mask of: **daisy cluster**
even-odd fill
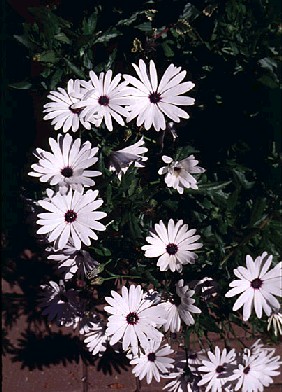
[[[190,117],[180,106],[194,105],[194,99],[184,95],[195,86],[192,82],[183,82],[187,73],[171,63],[159,79],[153,60],[147,66],[142,59],[138,65],[132,64],[137,76],[113,74],[111,70],[97,74],[91,70],[89,74],[90,80],[69,80],[66,90],[60,87],[48,94],[50,102],[44,105],[45,120],[50,120],[55,130],[61,130],[56,139],[49,137],[49,151],[37,148],[34,154],[38,161],[32,165],[29,175],[48,185],[45,198],[36,202],[41,211],[37,215],[38,233],[47,243],[47,258],[56,267],[60,284],[52,281],[42,286],[42,296],[40,304],[49,321],[55,321],[60,325],[77,328],[84,337],[85,344],[93,355],[101,355],[110,348],[127,355],[132,366],[132,373],[141,380],[146,379],[147,383],[164,378],[170,379],[164,389],[170,392],[207,391],[227,391],[260,392],[272,382],[272,377],[278,375],[279,357],[274,355],[274,349],[263,348],[260,342],[240,354],[215,347],[215,353],[211,351],[188,355],[179,361],[167,338],[173,334],[184,333],[199,321],[200,303],[220,294],[217,285],[210,276],[196,281],[187,282],[185,273],[193,264],[198,263],[199,251],[203,246],[198,231],[181,219],[156,220],[151,226],[143,243],[139,248],[145,263],[154,263],[159,271],[169,282],[165,290],[158,291],[158,286],[148,291],[148,283],[133,285],[134,277],[129,277],[128,284],[117,287],[104,298],[103,309],[98,312],[82,292],[89,282],[99,287],[106,280],[128,276],[118,274],[107,277],[103,276],[107,263],[102,264],[93,257],[95,245],[111,239],[111,214],[103,211],[104,200],[99,195],[104,185],[101,144],[94,145],[70,134],[84,128],[89,131],[94,127],[113,132],[116,127],[124,127],[135,119],[138,128],[148,130],[152,128],[159,132],[171,128],[171,120],[175,123]],[[265,314],[269,317],[268,328],[273,328],[276,335],[281,334],[281,315],[277,298],[281,296],[281,280],[282,262],[271,268],[273,257],[265,253],[253,260],[250,255],[246,255],[246,267],[240,266],[233,271],[237,279],[230,283],[231,288],[225,295],[229,297],[240,295],[233,307],[234,312],[243,307],[243,320],[248,321],[253,311],[259,319]],[[163,176],[165,184],[179,197],[183,197],[189,190],[198,190],[198,176],[205,171],[193,154],[180,159],[162,155],[164,165],[155,172]],[[135,143],[118,150],[109,149],[107,171],[120,182],[129,168],[142,169],[147,165],[149,148],[145,145],[146,138],[143,134]]]
[[[187,360],[178,358],[174,365],[173,372],[166,377],[174,379],[168,382],[163,389],[169,392],[183,392],[206,391],[231,392],[240,391],[245,392],[262,391],[273,382],[273,376],[279,375],[279,368],[281,364],[280,357],[275,355],[275,350],[264,347],[258,339],[250,348],[246,348],[241,352],[237,352],[233,349],[229,351],[225,348],[222,351],[217,345],[213,351],[194,353],[189,351]]]

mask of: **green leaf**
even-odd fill
[[[178,148],[176,153],[175,160],[179,160],[178,161],[186,158],[190,155],[198,152],[193,146],[187,145],[186,146]]]
[[[25,36],[23,35],[14,35],[14,38],[19,42],[25,46],[29,49],[33,49],[34,47],[33,43]]]
[[[94,12],[89,18],[85,18],[82,23],[82,33],[85,35],[90,35],[94,33],[96,28],[97,22],[97,12]]]
[[[50,85],[50,89],[53,90],[54,90],[61,81],[62,80],[63,70],[61,69],[57,69],[54,73],[51,78]]]
[[[71,40],[63,33],[62,32],[55,35],[54,36],[55,39],[59,41],[67,44],[71,44]]]
[[[164,205],[162,206],[168,207],[170,210],[175,211],[177,210],[178,206],[178,201],[168,200],[164,200],[162,204]]]
[[[120,35],[122,35],[123,34],[115,29],[110,29],[107,31],[98,38],[95,39],[95,43],[101,43],[105,44],[107,43],[114,38],[115,38]]]
[[[152,28],[151,22],[145,22],[137,26],[136,27],[136,28],[144,32],[151,32]]]
[[[58,57],[57,59],[55,52],[52,50],[47,51],[43,52],[38,55],[38,60],[36,61],[50,63],[54,63],[58,61]]]
[[[140,11],[133,13],[129,18],[120,20],[116,25],[117,26],[129,26],[134,22],[137,20],[138,16],[139,16],[145,13],[146,11]]]
[[[22,81],[20,82],[9,84],[9,87],[16,89],[29,89],[33,86],[32,85],[30,82],[26,81]]]
[[[130,213],[128,224],[129,222],[129,227],[131,234],[133,238],[141,238],[142,236],[142,232],[140,228],[139,222],[135,215],[131,214]]]
[[[174,56],[174,52],[170,46],[172,43],[172,45],[174,44],[172,40],[168,40],[164,42],[163,41],[162,45],[161,45],[164,51],[165,56],[168,57],[172,57]]]
[[[70,69],[74,74],[80,78],[85,79],[86,77],[83,71],[80,69],[69,60],[69,59],[66,58],[64,59]]]
[[[233,182],[231,181],[226,181],[226,182],[219,183],[221,182],[215,182],[207,184],[199,184],[198,189],[198,191],[216,191],[224,188]]]
[[[255,183],[255,182],[248,181],[243,171],[240,171],[236,169],[232,169],[233,174],[234,172],[235,177],[238,181],[243,187],[243,188],[247,189],[251,189]]]
[[[260,198],[256,199],[253,207],[251,212],[250,223],[251,226],[255,226],[260,223],[261,219],[265,217],[264,216],[263,212],[265,211],[266,207],[266,199],[264,198]]]

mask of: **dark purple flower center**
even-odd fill
[[[129,313],[126,317],[126,320],[128,324],[132,325],[136,325],[139,319],[138,315],[136,314],[138,313],[133,312]]]
[[[262,285],[263,281],[259,278],[257,278],[251,281],[251,287],[254,289],[259,289]]]
[[[156,103],[160,102],[161,98],[161,95],[159,93],[155,92],[154,92],[150,94],[149,97],[151,103],[158,104]]]
[[[244,374],[248,374],[250,370],[250,366],[246,366],[248,367],[244,368],[243,372]]]
[[[174,172],[179,173],[180,173],[182,169],[179,167],[174,167],[174,170],[173,168]]]
[[[69,109],[72,113],[76,114],[80,114],[83,109],[84,108],[72,108],[72,104],[70,107],[69,105]]]
[[[189,354],[188,358],[191,360],[196,360],[197,358],[197,353],[192,353],[190,354]]]
[[[169,243],[166,248],[168,254],[170,255],[174,255],[176,254],[178,250],[178,246],[177,245],[173,243]]]
[[[226,370],[225,366],[221,365],[219,365],[216,369],[216,373],[220,374],[225,371],[226,371]]]
[[[149,353],[148,356],[147,355],[149,361],[154,362],[156,358],[156,357],[155,353]]]
[[[171,302],[172,303],[176,306],[179,306],[181,303],[181,298],[176,294],[172,297]]]
[[[68,298],[64,292],[61,292],[59,295],[59,299],[65,303],[69,302]]]
[[[106,96],[100,96],[98,100],[98,102],[100,105],[107,106],[109,103],[109,98]]]
[[[64,167],[61,171],[61,173],[64,177],[69,178],[73,175],[73,169],[71,167],[67,166],[68,167]]]
[[[70,223],[74,222],[77,218],[77,216],[76,212],[72,210],[68,210],[65,214],[65,221],[69,223]]]

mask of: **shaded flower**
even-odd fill
[[[92,320],[91,326],[85,337],[84,342],[86,345],[88,350],[94,355],[102,353],[107,349],[108,340],[108,336],[105,333],[105,328],[106,330],[104,323],[100,320],[96,318],[93,318],[93,322]]]
[[[196,295],[199,295],[205,301],[210,300],[218,295],[219,287],[218,283],[213,280],[212,278],[208,277],[204,277],[204,278],[196,282],[195,287],[194,286]]]
[[[180,95],[190,90],[195,86],[192,82],[185,82],[181,83],[186,75],[186,71],[181,71],[181,67],[176,67],[172,64],[168,67],[159,82],[155,64],[151,59],[149,66],[149,74],[148,76],[146,64],[143,60],[139,60],[139,66],[132,64],[138,76],[138,79],[129,75],[123,75],[126,82],[134,86],[131,88],[132,102],[129,108],[130,113],[126,121],[130,121],[137,116],[137,127],[143,124],[146,130],[150,129],[152,124],[156,131],[164,130],[166,127],[165,115],[175,122],[179,122],[181,118],[189,118],[189,114],[176,105],[193,105],[195,100],[190,97]]]
[[[197,384],[198,380],[198,378],[190,371],[188,369],[177,369],[177,370],[170,373],[169,378],[170,378],[174,379],[170,381],[163,387],[163,390],[167,390],[169,392],[199,392],[200,390]]]
[[[47,258],[56,261],[58,264],[58,271],[63,274],[65,280],[69,280],[76,274],[77,279],[81,280],[85,280],[87,274],[91,272],[94,278],[93,272],[95,271],[95,277],[98,273],[98,269],[99,263],[93,259],[89,253],[84,250],[80,250],[76,249],[74,245],[72,240],[70,239],[63,249],[57,250],[52,248],[49,250],[50,254]]]
[[[126,172],[131,164],[133,163],[136,168],[144,167],[144,163],[148,158],[143,155],[149,150],[144,146],[144,138],[142,137],[139,141],[132,145],[117,151],[111,151],[109,159],[110,163],[109,168],[110,171],[116,171],[117,174],[120,180],[121,179],[121,175]]]
[[[137,286],[131,285],[129,291],[124,285],[122,288],[121,295],[114,291],[111,292],[112,297],[106,297],[105,299],[110,306],[106,306],[104,310],[111,314],[109,315],[106,333],[110,338],[110,345],[113,345],[122,339],[123,350],[131,349],[133,354],[136,355],[138,351],[139,345],[144,349],[148,346],[148,340],[161,341],[162,335],[156,328],[161,326],[166,321],[163,309],[160,305],[154,305],[154,301],[152,301],[145,295],[140,285]]]
[[[199,386],[205,385],[205,391],[219,392],[226,391],[227,384],[232,380],[233,373],[236,357],[234,349],[228,352],[224,347],[221,353],[220,348],[216,346],[214,355],[210,350],[207,354],[208,356],[208,360],[202,360],[203,366],[199,367],[199,371],[204,373],[201,380],[198,383]]]
[[[162,221],[155,225],[154,232],[150,232],[150,236],[146,237],[146,240],[150,245],[143,245],[141,249],[145,251],[145,257],[159,257],[157,265],[159,266],[161,271],[165,271],[169,269],[174,272],[174,271],[181,272],[184,264],[194,263],[197,256],[193,251],[202,247],[202,244],[196,242],[200,237],[199,235],[195,235],[196,230],[192,229],[188,230],[188,224],[183,224],[183,220],[180,220],[174,223],[173,219],[170,218],[167,229]]]
[[[238,294],[241,294],[234,304],[233,308],[234,312],[243,306],[243,320],[246,321],[249,319],[253,307],[258,318],[262,318],[262,311],[264,311],[268,317],[271,315],[272,309],[279,308],[279,302],[274,296],[282,297],[281,275],[282,277],[282,262],[278,263],[273,269],[269,270],[272,262],[273,256],[267,256],[267,252],[265,252],[254,260],[248,254],[246,257],[246,268],[241,266],[234,270],[234,273],[240,280],[235,280],[229,284],[232,289],[225,294],[226,297],[231,297]]]
[[[192,154],[190,156],[180,161],[175,161],[170,157],[163,155],[162,160],[168,165],[159,169],[158,174],[162,175],[165,174],[165,181],[167,186],[177,190],[179,194],[183,194],[184,188],[198,189],[197,180],[190,174],[202,173],[206,170],[198,166],[198,162]]]
[[[41,285],[42,290],[41,297],[39,305],[44,309],[42,313],[43,315],[47,315],[49,321],[55,321],[60,326],[69,326],[73,325],[76,321],[77,317],[81,316],[83,312],[84,303],[79,297],[77,292],[74,289],[66,290],[64,285],[62,281],[60,281],[59,285],[53,281],[49,281],[49,285]]]
[[[195,300],[191,297],[195,292],[189,289],[188,285],[184,286],[184,281],[182,279],[177,282],[176,287],[176,295],[172,301],[168,301],[162,304],[167,312],[167,321],[163,328],[166,332],[169,330],[174,333],[179,332],[181,325],[181,320],[187,325],[193,325],[195,322],[192,316],[192,313],[201,313],[200,309],[194,305]]]
[[[54,125],[54,129],[57,130],[63,128],[64,133],[71,129],[74,133],[79,129],[79,125],[82,124],[84,128],[88,129],[92,128],[90,122],[85,120],[81,114],[82,109],[74,108],[74,104],[81,101],[82,98],[86,92],[85,88],[82,87],[80,80],[75,80],[69,79],[67,87],[67,91],[58,86],[57,91],[51,91],[47,97],[52,101],[44,105],[44,113],[48,113],[42,118],[45,120],[52,120],[51,124]]]
[[[202,359],[206,359],[206,356],[199,353],[198,354],[189,351],[187,359],[186,358],[186,353],[178,351],[176,354],[175,359],[174,368],[166,378],[173,379],[167,383],[163,390],[168,390],[168,392],[198,392],[201,390],[197,384],[200,378],[195,371],[194,373],[194,368],[197,368],[199,364],[202,364]],[[186,362],[188,358],[188,363]]]
[[[97,240],[98,238],[94,230],[103,231],[107,228],[98,221],[106,216],[106,212],[94,211],[101,206],[103,202],[101,199],[94,200],[98,197],[98,191],[88,190],[85,194],[70,190],[65,196],[58,193],[48,201],[44,200],[39,201],[38,205],[50,212],[38,214],[38,218],[37,223],[43,226],[36,233],[43,234],[49,233],[48,240],[51,242],[55,241],[55,249],[63,249],[69,240],[72,239],[75,248],[80,250],[82,241],[85,245],[91,245],[90,238]]]
[[[167,357],[174,352],[167,344],[161,347],[160,346],[161,341],[149,341],[147,346],[144,348],[144,352],[137,357],[134,358],[129,362],[133,365],[137,365],[132,369],[132,373],[141,380],[146,377],[147,384],[150,384],[153,378],[159,383],[162,375],[168,373],[169,369],[173,368],[174,359]]]
[[[57,185],[61,194],[67,193],[70,188],[82,192],[84,186],[88,187],[94,185],[95,181],[89,177],[95,177],[102,174],[100,171],[91,171],[86,169],[95,164],[98,160],[98,158],[94,156],[99,152],[97,147],[91,149],[91,144],[87,140],[81,147],[81,138],[74,139],[69,134],[63,135],[59,134],[56,142],[53,138],[49,138],[49,142],[52,152],[53,153],[47,152],[39,148],[37,148],[34,155],[39,159],[38,164],[34,164],[30,167],[34,170],[28,173],[30,175],[39,178],[41,182],[48,182],[52,185]]]
[[[122,106],[129,103],[128,95],[130,90],[126,87],[128,83],[124,82],[120,83],[121,78],[121,74],[116,75],[112,80],[112,72],[110,69],[105,73],[100,73],[98,77],[95,72],[90,71],[89,75],[91,80],[88,82],[82,82],[82,85],[88,90],[82,101],[74,105],[74,108],[78,109],[83,108],[81,115],[86,121],[94,122],[95,126],[100,126],[103,119],[105,120],[105,125],[109,131],[113,131],[112,118],[119,124],[123,126],[125,124],[122,116],[126,117],[128,114],[128,110]]]

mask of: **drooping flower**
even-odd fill
[[[198,383],[199,386],[205,385],[205,391],[207,392],[211,390],[214,392],[225,392],[229,382],[233,380],[233,374],[236,358],[235,350],[233,349],[228,352],[225,348],[221,352],[219,347],[216,345],[214,355],[210,350],[207,354],[209,359],[202,361],[203,365],[198,370],[203,373],[202,378]]]
[[[167,165],[159,169],[158,174],[162,175],[165,174],[165,181],[167,186],[177,190],[179,194],[183,194],[184,188],[198,189],[197,183],[197,179],[190,174],[197,174],[202,173],[206,170],[201,167],[197,166],[199,162],[195,159],[194,155],[190,155],[190,156],[180,161],[175,161],[170,157],[163,155],[162,159]]]
[[[112,81],[112,71],[110,69],[105,73],[100,73],[99,78],[94,71],[90,71],[89,75],[91,80],[88,82],[82,82],[82,84],[88,91],[85,95],[82,101],[74,105],[74,108],[78,109],[83,108],[80,115],[87,121],[93,122],[96,126],[100,126],[104,118],[105,124],[109,131],[113,130],[112,118],[120,125],[125,125],[123,118],[128,116],[128,110],[123,106],[129,103],[128,97],[129,93],[127,86],[127,82],[120,83],[121,78],[121,74],[116,75]]]
[[[74,289],[66,290],[62,280],[59,282],[59,286],[55,281],[49,281],[49,285],[41,285],[42,290],[41,297],[39,305],[44,309],[42,314],[48,316],[48,321],[55,321],[60,326],[64,325],[69,326],[73,325],[76,321],[77,317],[81,317],[83,310],[84,305],[82,300],[79,298],[78,294]]]
[[[95,277],[98,273],[98,269],[99,263],[91,257],[88,251],[82,250],[78,250],[74,245],[72,240],[70,239],[63,249],[59,250],[52,248],[49,250],[49,254],[48,259],[56,261],[58,264],[58,271],[64,276],[64,280],[69,280],[76,274],[77,280],[84,280],[91,271],[94,278],[93,272],[95,271]]]
[[[267,329],[268,331],[272,328],[274,331],[275,336],[282,335],[282,313],[278,310],[280,309],[275,309],[277,310],[274,310],[268,320],[268,324]]]
[[[45,234],[49,233],[48,238],[49,243],[55,241],[55,249],[63,249],[69,240],[72,239],[75,249],[81,249],[81,241],[86,245],[91,245],[90,238],[97,240],[98,238],[95,231],[103,231],[107,228],[98,221],[108,214],[96,210],[103,204],[103,199],[96,199],[98,195],[98,191],[88,190],[85,194],[70,190],[67,195],[56,194],[49,201],[41,200],[37,203],[48,212],[38,214],[38,218],[37,223],[43,226],[36,232],[39,234]]]
[[[130,165],[134,163],[134,166],[138,168],[144,167],[144,163],[148,158],[143,155],[149,150],[145,147],[144,138],[142,137],[139,141],[132,145],[117,151],[111,151],[109,159],[110,163],[109,168],[110,171],[116,171],[117,174],[120,180],[121,179],[121,175],[127,171]]]
[[[84,128],[91,129],[91,125],[89,121],[85,121],[81,114],[82,108],[74,108],[74,104],[81,101],[86,92],[85,88],[81,84],[82,81],[78,80],[68,80],[67,91],[58,86],[57,91],[51,91],[47,97],[52,101],[44,105],[44,113],[48,113],[42,118],[45,120],[52,120],[51,124],[54,125],[54,129],[57,130],[63,128],[64,133],[71,129],[74,133],[79,129],[79,125],[82,124]]]
[[[174,333],[179,332],[181,325],[181,319],[187,326],[195,324],[192,313],[201,313],[200,309],[194,305],[195,301],[191,296],[196,292],[189,289],[188,285],[184,285],[183,278],[177,282],[176,287],[176,295],[172,301],[167,301],[161,305],[163,305],[167,313],[167,321],[163,328],[166,332],[169,330]]]
[[[162,375],[168,373],[169,369],[173,368],[174,359],[167,356],[174,352],[169,345],[166,344],[160,347],[161,342],[157,341],[151,340],[148,344],[144,349],[144,353],[142,353],[138,356],[133,358],[129,363],[133,365],[137,365],[132,369],[132,373],[141,380],[146,377],[147,384],[150,384],[153,378],[159,383]]]
[[[148,340],[161,341],[163,335],[156,329],[166,322],[163,308],[159,305],[154,305],[154,301],[151,301],[144,293],[140,285],[137,286],[131,285],[129,291],[124,285],[122,288],[121,295],[114,291],[111,292],[112,297],[106,297],[105,299],[110,306],[106,306],[104,310],[111,314],[109,315],[106,333],[110,338],[110,345],[113,345],[117,342],[122,339],[123,350],[131,349],[133,354],[136,355],[138,351],[139,345],[144,349],[148,346]]]
[[[143,60],[139,60],[139,66],[132,64],[139,78],[128,75],[124,75],[124,80],[134,86],[131,88],[132,102],[129,108],[130,113],[127,119],[128,122],[137,117],[137,126],[144,124],[146,130],[150,129],[152,124],[156,131],[164,130],[166,127],[165,115],[175,122],[179,122],[181,118],[189,118],[189,114],[177,106],[182,105],[193,105],[195,100],[190,97],[180,95],[190,90],[195,86],[192,82],[181,82],[186,75],[186,71],[181,71],[181,67],[176,67],[172,64],[168,67],[159,82],[155,64],[151,59],[150,63],[148,76],[146,64]]]
[[[245,349],[242,358],[242,363],[239,364],[237,369],[234,370],[234,380],[236,380],[236,384],[234,390],[237,391],[239,390],[243,392],[260,392],[264,390],[264,387],[268,387],[273,381],[272,377],[280,374],[279,369],[280,364],[281,364],[279,356],[273,356],[275,350],[269,350],[262,347],[258,347],[254,349]]]
[[[196,230],[192,229],[188,230],[188,224],[183,224],[183,220],[180,220],[174,223],[173,219],[170,218],[167,229],[162,221],[155,225],[154,232],[150,232],[150,236],[146,237],[146,240],[150,245],[143,245],[141,249],[145,251],[145,257],[159,257],[157,265],[159,266],[161,271],[165,271],[169,269],[174,272],[174,271],[181,272],[184,264],[194,263],[197,256],[193,251],[202,247],[201,243],[196,242],[200,237],[199,235],[195,235]]]
[[[57,185],[61,194],[67,193],[70,188],[82,192],[84,186],[87,187],[92,186],[96,183],[89,177],[95,177],[102,174],[100,171],[91,171],[86,169],[98,162],[96,155],[98,151],[97,147],[91,148],[91,144],[87,140],[81,147],[81,138],[74,139],[69,134],[63,135],[59,134],[56,142],[53,138],[49,138],[49,142],[52,152],[53,153],[47,152],[39,148],[37,148],[34,154],[39,160],[38,164],[34,164],[30,167],[34,170],[27,174],[39,178],[41,182],[48,182],[52,185]]]
[[[262,318],[262,311],[264,311],[268,317],[271,315],[272,309],[279,308],[279,303],[275,296],[282,297],[282,291],[281,279],[282,273],[282,262],[278,263],[273,269],[269,270],[272,262],[273,256],[267,256],[266,251],[262,255],[253,260],[250,255],[246,255],[246,268],[241,266],[234,270],[234,274],[240,279],[232,281],[229,286],[233,288],[224,295],[227,297],[231,297],[238,294],[241,294],[233,306],[233,310],[236,311],[243,306],[243,320],[246,321],[249,319],[253,307],[258,318]]]

